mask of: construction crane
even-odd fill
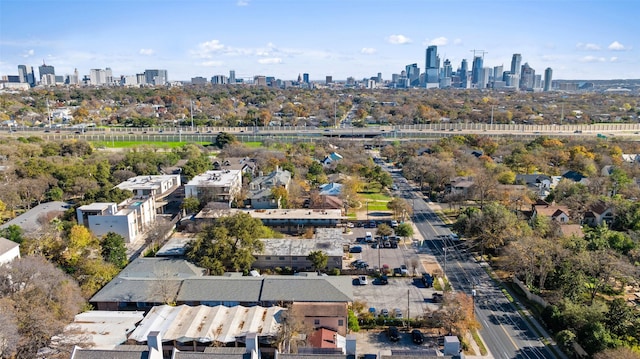
[[[476,57],[476,53],[480,53],[482,54],[482,58],[484,61],[484,55],[489,52],[482,50],[472,49],[474,50],[470,50],[471,53],[472,51],[474,55],[474,59]]]

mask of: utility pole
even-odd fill
[[[191,125],[191,129],[193,132],[194,128],[193,111],[193,100],[190,100],[190,109]]]
[[[443,286],[444,284],[443,292],[446,291],[447,286],[446,283],[446,273],[447,255],[447,248],[445,247],[443,247],[444,254],[444,258],[443,275]]]
[[[491,105],[491,126],[493,126],[494,114],[494,105]],[[491,128],[492,130],[494,129],[492,128]]]
[[[408,288],[407,293],[407,323],[409,330],[410,328],[410,291]]]

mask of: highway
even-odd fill
[[[393,181],[398,184],[398,191],[414,208],[413,220],[424,239],[420,252],[434,255],[439,262],[454,290],[461,291],[470,295],[475,291],[474,303],[476,316],[482,327],[480,333],[488,349],[493,357],[502,359],[519,358],[557,358],[555,354],[542,343],[534,331],[511,303],[507,299],[497,284],[493,282],[482,266],[486,264],[476,262],[473,257],[467,255],[462,241],[454,241],[449,238],[450,231],[437,215],[407,181],[397,172],[392,172]]]

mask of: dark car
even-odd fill
[[[361,253],[362,251],[362,247],[358,246],[355,246],[350,248],[350,253]]]
[[[385,275],[384,275],[379,278],[379,283],[382,285],[387,285],[388,283],[388,277]]]
[[[411,333],[412,337],[412,341],[416,344],[422,344],[424,341],[424,335],[418,329],[414,329]]]
[[[387,331],[387,335],[388,335],[390,341],[395,342],[399,341],[400,339],[400,334],[398,328],[394,326],[390,326]]]

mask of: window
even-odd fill
[[[292,257],[292,260],[295,260],[293,261],[297,260],[297,257]]]
[[[345,320],[341,319],[339,320],[338,321],[338,325],[340,326],[344,326],[344,321]]]
[[[320,320],[319,319],[315,319],[314,321],[314,325],[320,325]]]
[[[271,260],[271,257],[270,256],[266,256],[265,259],[266,260]]]
[[[279,257],[280,262],[281,261],[284,261],[285,259],[285,257]]]

